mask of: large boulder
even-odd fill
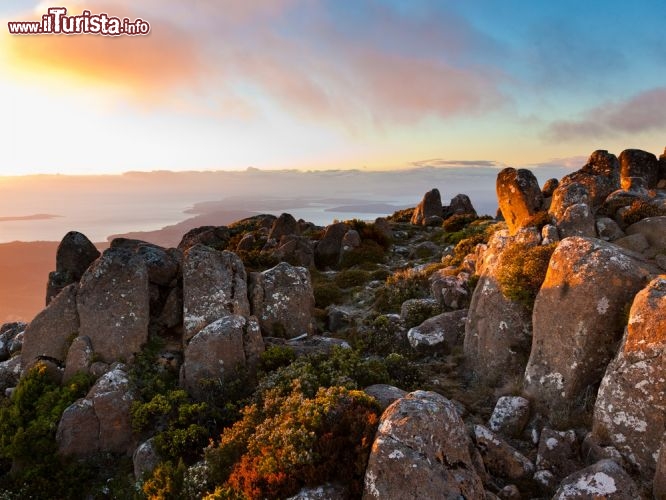
[[[655,279],[636,295],[630,313],[629,320],[621,348],[607,369],[599,390],[595,406],[593,432],[599,441],[608,441],[617,448],[628,461],[640,471],[642,477],[650,478],[654,476],[660,441],[654,437],[661,435],[666,428],[666,276]]]
[[[462,214],[476,216],[477,213],[472,204],[470,199],[467,195],[463,194],[458,194],[452,198],[448,206],[443,207],[443,215],[442,215],[444,219],[454,215],[460,215]]]
[[[479,281],[474,291],[467,316],[464,340],[464,351],[467,366],[479,379],[491,385],[503,383],[523,373],[529,354],[532,338],[532,312],[522,304],[511,300],[503,294],[498,281],[499,262],[501,253],[513,240],[506,231],[498,231],[491,238],[479,266],[481,274]]]
[[[173,249],[167,250],[157,245],[138,240],[122,238],[115,238],[110,245],[111,248],[124,248],[134,253],[143,259],[146,265],[149,277],[149,281],[154,284],[162,286],[169,286],[177,279],[180,266],[180,260],[182,257],[179,251]]]
[[[291,235],[282,237],[278,247],[273,253],[277,260],[287,262],[292,265],[301,266],[309,268],[314,266],[314,246],[309,238],[302,236]]]
[[[567,237],[576,236],[592,237],[593,238],[597,236],[595,222],[595,218],[587,204],[583,203],[579,203],[570,206],[566,209],[562,217],[558,222],[557,227],[559,231],[559,236],[563,239]]]
[[[624,471],[622,467],[612,460],[604,460],[564,478],[552,500],[587,500],[594,499],[617,500],[635,500],[641,498],[638,488],[629,475]]]
[[[415,225],[426,225],[433,223],[439,219],[440,224],[442,220],[443,210],[440,193],[438,189],[433,189],[425,194],[421,202],[417,206],[412,214],[411,223]]]
[[[121,360],[129,360],[148,341],[148,326],[150,318],[150,299],[148,271],[144,260],[127,249],[119,248],[110,248],[87,270],[81,280],[77,298],[77,306],[80,323],[79,335],[89,337],[95,352],[101,361],[110,362]]]
[[[560,185],[555,189],[548,212],[558,221],[562,220],[566,211],[569,207],[580,204],[590,205],[590,196],[587,187],[580,183],[574,182]]]
[[[305,268],[292,266],[285,261],[272,268],[260,273],[251,273],[250,278],[250,299],[252,313],[258,318],[262,333],[267,336],[291,338],[306,334],[314,334],[314,295],[309,271]]]
[[[626,321],[624,312],[637,293],[657,270],[644,261],[625,253],[620,247],[592,238],[571,237],[562,240],[551,257],[545,279],[536,298],[533,314],[533,344],[525,374],[525,388],[535,401],[538,409],[546,412],[555,426],[564,424],[577,411],[575,401],[588,393],[594,394],[596,385],[600,382],[607,365],[615,353]]]
[[[315,265],[320,268],[334,267],[338,264],[342,248],[342,241],[349,228],[347,224],[341,222],[330,225],[326,227],[323,237],[317,243],[314,251]]]
[[[183,236],[177,248],[183,252],[185,252],[196,245],[204,245],[217,250],[225,250],[231,238],[231,231],[225,226],[203,226],[191,230]]]
[[[184,352],[184,361],[180,371],[180,385],[196,398],[203,398],[207,389],[202,382],[214,380],[228,380],[237,374],[238,370],[249,365],[256,366],[263,348],[263,342],[257,320],[253,316],[247,319],[237,315],[228,315],[210,324],[196,334],[187,345]]]
[[[505,168],[498,174],[496,182],[496,191],[500,209],[512,235],[532,216],[542,208],[543,196],[537,180],[533,173],[526,169]]]
[[[183,296],[184,326],[183,341],[185,345],[195,335],[209,324],[219,319],[233,314],[243,316],[250,316],[250,309],[247,294],[247,276],[242,260],[234,253],[227,251],[219,251],[207,246],[198,244],[185,251],[183,265]]]
[[[23,369],[33,364],[36,359],[40,357],[52,358],[62,363],[65,361],[70,341],[76,336],[79,329],[79,317],[77,311],[77,287],[74,283],[66,287],[48,306],[35,317],[25,330],[21,357]]]
[[[60,243],[56,252],[56,270],[50,274],[47,286],[46,302],[47,306],[53,298],[66,286],[79,281],[90,264],[100,256],[100,253],[91,241],[83,234],[75,231],[70,231],[63,238]]]
[[[100,378],[89,391],[85,398],[77,401],[65,410],[58,425],[56,436],[59,452],[64,455],[86,457],[101,452],[128,454],[134,449],[135,441],[132,428],[130,411],[134,397],[129,385],[127,370],[123,365],[117,365]]]
[[[660,167],[659,162],[654,154],[638,149],[626,149],[619,155],[621,182],[623,189],[628,189],[631,182],[632,178],[643,178],[648,189],[655,188],[660,178]]]
[[[470,452],[471,443],[454,404],[442,396],[432,392],[416,391],[390,405],[382,415],[366,471],[363,499],[446,498],[459,498],[484,499],[484,488],[474,466]]]

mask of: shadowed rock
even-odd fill
[[[622,152],[618,158],[620,163],[621,184],[623,189],[627,189],[632,183],[631,178],[642,178],[648,189],[655,188],[660,178],[660,165],[655,155],[645,151],[637,149],[627,149]]]
[[[56,254],[56,270],[50,274],[47,286],[46,306],[66,286],[72,283],[79,281],[90,264],[100,256],[100,253],[91,241],[83,234],[75,231],[71,231],[66,234],[59,244]]]
[[[433,189],[425,194],[422,200],[417,206],[412,214],[411,223],[415,225],[426,225],[435,224],[438,217],[440,225],[442,221],[443,210],[440,193],[438,189]]]

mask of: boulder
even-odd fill
[[[145,475],[150,475],[162,460],[157,450],[154,438],[151,438],[138,445],[132,456],[133,468],[135,479],[140,480]]]
[[[465,326],[468,310],[459,310],[440,314],[426,320],[418,326],[408,329],[407,338],[412,348],[423,354],[445,353],[450,353],[453,347],[461,345],[465,334]]]
[[[81,372],[87,374],[93,361],[94,353],[90,339],[87,337],[76,337],[72,342],[68,349],[63,376],[63,380],[66,384],[74,375]]]
[[[510,233],[513,234],[521,227],[537,212],[542,209],[543,197],[537,179],[531,171],[524,169],[505,168],[497,175],[496,189],[499,206],[503,216],[507,223]]]
[[[268,336],[291,338],[306,334],[314,334],[314,321],[313,317],[315,304],[313,290],[309,271],[305,268],[292,266],[285,261],[276,266],[261,273],[251,273],[250,278],[250,301],[252,313],[258,318],[263,335]]]
[[[307,237],[291,235],[282,237],[279,245],[273,254],[277,260],[287,262],[292,265],[305,267],[309,268],[314,266],[314,248],[312,243]]]
[[[87,270],[81,280],[77,298],[77,306],[80,323],[79,335],[89,337],[96,354],[102,361],[111,362],[130,359],[148,341],[148,326],[150,318],[150,299],[148,271],[144,260],[127,249],[119,248],[110,248]]]
[[[118,364],[98,380],[83,399],[78,400],[65,410],[58,425],[56,437],[60,454],[81,457],[88,457],[100,452],[128,454],[134,450],[135,441],[132,429],[130,411],[134,397],[129,387],[129,381],[126,367]]]
[[[453,403],[442,396],[432,392],[416,391],[390,405],[382,415],[369,459],[365,477],[363,499],[406,498],[484,498],[484,488],[474,466],[470,452],[471,442]]]
[[[21,356],[16,356],[0,363],[0,398],[8,389],[16,387],[19,381],[21,374]]]
[[[645,236],[641,233],[636,233],[617,239],[613,243],[623,248],[640,254],[646,251],[650,246]]]
[[[629,475],[615,462],[611,460],[602,460],[596,464],[574,473],[563,480],[552,500],[585,500],[594,499],[617,500],[635,500],[641,497],[638,488]]]
[[[549,224],[545,224],[542,229],[542,245],[547,245],[559,242],[561,238],[558,229],[555,225]]]
[[[347,248],[349,249],[354,248],[358,248],[361,244],[361,238],[358,232],[353,229],[349,229],[345,234],[342,240],[342,244],[343,248]]]
[[[532,338],[532,313],[522,304],[505,297],[500,288],[497,278],[499,256],[511,240],[506,231],[498,231],[491,238],[479,266],[480,278],[472,296],[466,323],[464,341],[464,350],[467,366],[476,377],[490,385],[499,385],[523,373],[528,359]]]
[[[46,304],[48,305],[53,298],[58,295],[63,288],[68,285],[79,281],[88,267],[100,256],[100,253],[91,241],[83,234],[75,231],[69,231],[61,241],[56,252],[56,270],[49,275],[49,280],[47,286]]]
[[[576,236],[589,237],[593,238],[597,236],[596,232],[595,219],[588,205],[584,203],[578,203],[568,207],[558,222],[557,226],[559,233],[561,239],[572,236]]]
[[[528,422],[530,413],[530,404],[528,400],[519,396],[503,396],[498,399],[489,421],[489,429],[506,437],[516,437],[520,435]]]
[[[66,358],[69,343],[79,330],[79,317],[77,311],[77,287],[74,283],[66,287],[44,310],[40,312],[26,328],[21,355],[23,368],[29,366],[38,358],[42,356],[64,362]]]
[[[231,231],[225,226],[202,226],[188,231],[183,237],[177,248],[183,252],[185,252],[196,245],[203,245],[218,250],[225,250],[231,238]]]
[[[426,193],[421,201],[414,210],[411,220],[411,224],[418,225],[427,225],[439,218],[440,224],[442,220],[443,210],[440,193],[438,189],[433,189]]]
[[[655,155],[648,152],[636,149],[626,149],[619,155],[621,182],[624,188],[624,183],[629,183],[631,178],[642,178],[646,184],[647,189],[655,188],[660,178],[660,165]]]
[[[255,317],[246,318],[236,315],[228,315],[210,324],[196,334],[187,345],[184,352],[184,360],[180,372],[180,385],[196,398],[203,399],[208,388],[200,382],[227,380],[236,375],[240,368],[256,366],[263,348],[263,343],[258,323]]]
[[[273,223],[268,235],[268,239],[274,239],[279,242],[283,236],[300,235],[300,228],[298,223],[292,215],[287,213],[282,213]]]
[[[661,435],[666,427],[666,277],[662,276],[654,280],[636,295],[631,308],[628,323],[621,347],[613,361],[609,364],[598,392],[594,413],[593,433],[600,442],[614,445],[628,461],[641,472],[642,477],[654,477],[660,442],[654,435]]]
[[[471,295],[467,285],[467,280],[457,276],[450,276],[436,271],[431,278],[431,294],[433,298],[439,302],[440,306],[454,310],[465,308],[469,306]]]
[[[111,248],[124,248],[134,253],[138,256],[145,262],[150,282],[157,285],[164,286],[169,286],[178,276],[182,255],[180,251],[169,251],[159,246],[142,241],[123,238],[115,238],[110,245]]]
[[[577,438],[574,431],[556,431],[548,428],[544,428],[541,433],[537,451],[536,466],[537,470],[549,472],[555,483],[559,484],[560,481],[571,474],[581,469],[581,465],[578,458],[579,454],[579,448]],[[554,488],[549,493],[554,493]]]
[[[183,266],[183,316],[184,324],[183,341],[185,345],[191,338],[208,325],[217,320],[230,315],[250,316],[250,308],[247,293],[247,275],[242,261],[236,254],[226,251],[219,251],[204,245],[195,245],[185,252]]]
[[[576,183],[584,186],[590,199],[581,201],[588,204],[593,212],[602,204],[608,195],[620,187],[620,168],[618,160],[615,155],[611,154],[604,150],[598,150],[593,152],[588,161],[581,169],[566,176],[560,181],[560,185],[553,195],[553,205],[556,204],[557,191],[572,183]]]
[[[559,180],[555,178],[549,178],[544,184],[542,188],[542,195],[544,198],[551,198],[555,190],[559,185]]]
[[[590,202],[590,197],[588,189],[582,183],[573,182],[566,184],[562,184],[554,191],[551,204],[548,211],[558,222],[562,219],[567,209],[571,206],[579,204],[585,204],[589,206]]]
[[[12,322],[10,323],[6,323],[0,326],[0,362],[7,360],[11,356],[12,352],[11,347],[18,335],[22,337],[24,336],[24,332],[27,326],[27,323],[21,322]]]
[[[596,385],[600,382],[607,365],[615,353],[622,334],[625,321],[624,311],[635,295],[657,270],[645,261],[629,255],[620,247],[592,238],[571,237],[561,241],[551,257],[545,279],[536,298],[533,313],[533,341],[529,360],[525,373],[525,389],[537,405],[538,410],[546,412],[555,426],[564,425],[576,411],[576,399],[585,397],[586,393],[594,394]]]
[[[363,392],[376,399],[383,411],[395,401],[406,396],[407,392],[397,387],[385,384],[375,384],[365,388]]]
[[[335,223],[326,227],[325,233],[321,240],[317,244],[314,251],[315,263],[318,268],[334,267],[337,265],[340,258],[340,254],[342,247],[342,241],[349,228],[346,223]]]
[[[612,242],[625,236],[625,234],[619,226],[614,220],[607,217],[601,217],[596,220],[596,228],[599,238],[603,240]]]
[[[485,427],[480,425],[474,425],[474,437],[477,449],[480,451],[484,463],[488,471],[491,475],[514,481],[528,479],[534,474],[534,466],[530,460],[495,434]]]
[[[645,238],[650,246],[657,252],[662,253],[666,253],[666,216],[660,216],[647,218],[633,224],[626,228],[626,235],[642,234]]]
[[[477,213],[473,206],[469,197],[464,194],[458,194],[452,198],[449,205],[443,208],[442,218],[446,219],[454,215],[460,215],[462,214],[476,216]]]

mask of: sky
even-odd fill
[[[102,174],[141,170],[270,169],[389,169],[440,162],[487,162],[515,166],[563,163],[588,155],[597,148],[617,153],[627,148],[640,148],[659,154],[666,145],[666,6],[663,1],[575,0],[192,0],[80,0],[53,3],[24,0],[2,0],[0,6],[0,176],[39,173]],[[10,35],[6,22],[39,19],[53,6],[66,6],[70,15],[85,10],[149,22],[152,30],[148,36],[50,35],[28,36]]]

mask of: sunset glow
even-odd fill
[[[10,0],[0,5],[0,129],[4,138],[0,153],[0,176],[33,173],[104,173],[154,169],[337,168],[398,168],[424,159],[489,160],[512,165],[529,165],[586,154],[599,147],[617,152],[629,146],[657,152],[663,148],[666,128],[666,39],[662,25],[666,8],[661,2],[644,1],[627,12],[619,2],[603,2],[603,9],[573,1],[525,6],[524,2],[399,2],[311,2],[306,0],[201,2],[105,0],[67,2],[70,13],[93,12],[150,21],[152,29],[148,36],[42,35],[9,35],[8,21],[39,20],[51,4],[26,0]]]

